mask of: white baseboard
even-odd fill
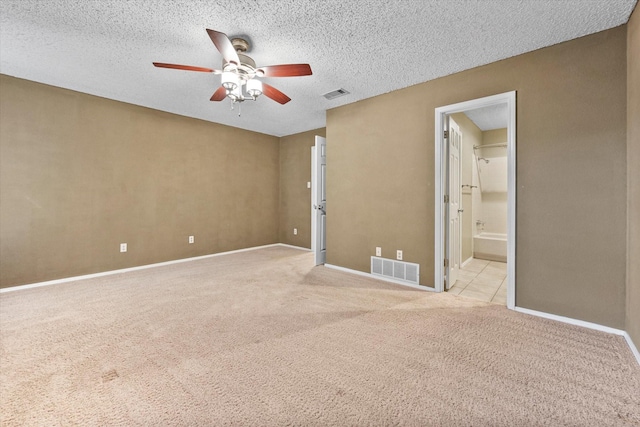
[[[640,352],[636,346],[627,332],[625,330],[624,335],[624,337],[639,365],[640,365]]]
[[[65,278],[35,283],[4,288],[0,289],[0,293],[10,292],[64,283],[81,280],[94,278],[152,268],[193,261],[226,255],[256,250],[265,248],[282,246],[300,250],[309,251],[309,249],[283,244],[282,243],[272,244],[242,249],[218,253],[163,262],[115,270]]]
[[[473,259],[473,257],[469,257],[468,259],[461,263],[460,269],[461,268],[463,268],[469,264]]]
[[[580,320],[566,317],[538,311],[520,307],[515,307],[515,311],[535,316],[549,319],[565,323],[579,326],[600,331],[623,336],[625,333],[625,331],[619,329],[613,328],[598,324]]]
[[[307,248],[293,245],[281,243],[280,243],[273,245],[275,246],[279,246],[306,251],[308,252],[313,251],[309,248]]]
[[[412,284],[401,281],[383,277],[364,272],[334,265],[328,264],[324,264],[325,267],[332,269],[366,277],[377,280],[392,283],[425,291],[435,292],[435,288],[417,285]]]
[[[562,316],[552,314],[529,309],[520,307],[515,307],[515,311],[526,314],[549,319],[565,323],[583,327],[608,333],[618,335],[624,337],[639,365],[640,363],[640,354],[637,348],[626,331],[598,324]]]

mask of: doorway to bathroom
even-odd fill
[[[435,269],[435,289],[439,292],[445,291],[487,301],[505,304],[512,310],[515,306],[515,141],[515,91],[488,97],[436,108],[436,165],[435,265],[441,267]]]

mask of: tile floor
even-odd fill
[[[448,292],[458,295],[498,304],[506,305],[507,285],[507,264],[503,262],[488,261],[474,258],[461,269],[457,280],[453,287],[448,290]]]

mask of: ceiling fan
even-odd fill
[[[210,38],[223,57],[222,70],[193,66],[167,63],[153,62],[156,67],[202,72],[207,72],[221,75],[221,85],[214,93],[210,99],[212,101],[221,101],[226,98],[231,99],[232,103],[238,103],[248,100],[255,100],[262,94],[281,104],[285,104],[292,99],[272,86],[257,79],[261,77],[290,77],[312,75],[310,64],[290,64],[256,67],[255,61],[246,54],[250,46],[247,40],[240,38],[229,39],[225,33],[207,29]]]

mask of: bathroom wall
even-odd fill
[[[473,241],[473,236],[483,231],[494,233],[506,234],[507,230],[506,153],[506,148],[500,147],[491,147],[478,149],[474,151],[473,147],[507,142],[507,128],[483,131],[463,113],[458,113],[451,116],[459,126],[462,136],[461,161],[462,207],[462,254],[461,258],[463,262],[472,257],[474,252]],[[484,170],[484,189],[489,191],[481,191],[479,179],[478,167]],[[475,157],[488,158],[490,163],[482,161],[477,162]],[[505,191],[494,191],[503,187]]]
[[[482,197],[480,187],[478,167],[478,163],[476,160],[475,150],[472,154],[472,163],[471,167],[472,177],[472,186],[474,186],[471,198],[471,202],[473,207],[472,230],[472,237],[484,230],[484,225],[482,205]],[[478,127],[477,130],[479,136],[476,143],[474,141],[474,145],[480,145],[482,140],[482,132]]]
[[[507,234],[507,151],[506,147],[490,147],[478,149],[475,154],[490,161],[487,163],[481,160],[478,163],[480,170],[482,215],[481,219],[484,223],[484,232]],[[507,142],[507,128],[491,130],[482,132],[482,141],[480,145],[486,145]]]

